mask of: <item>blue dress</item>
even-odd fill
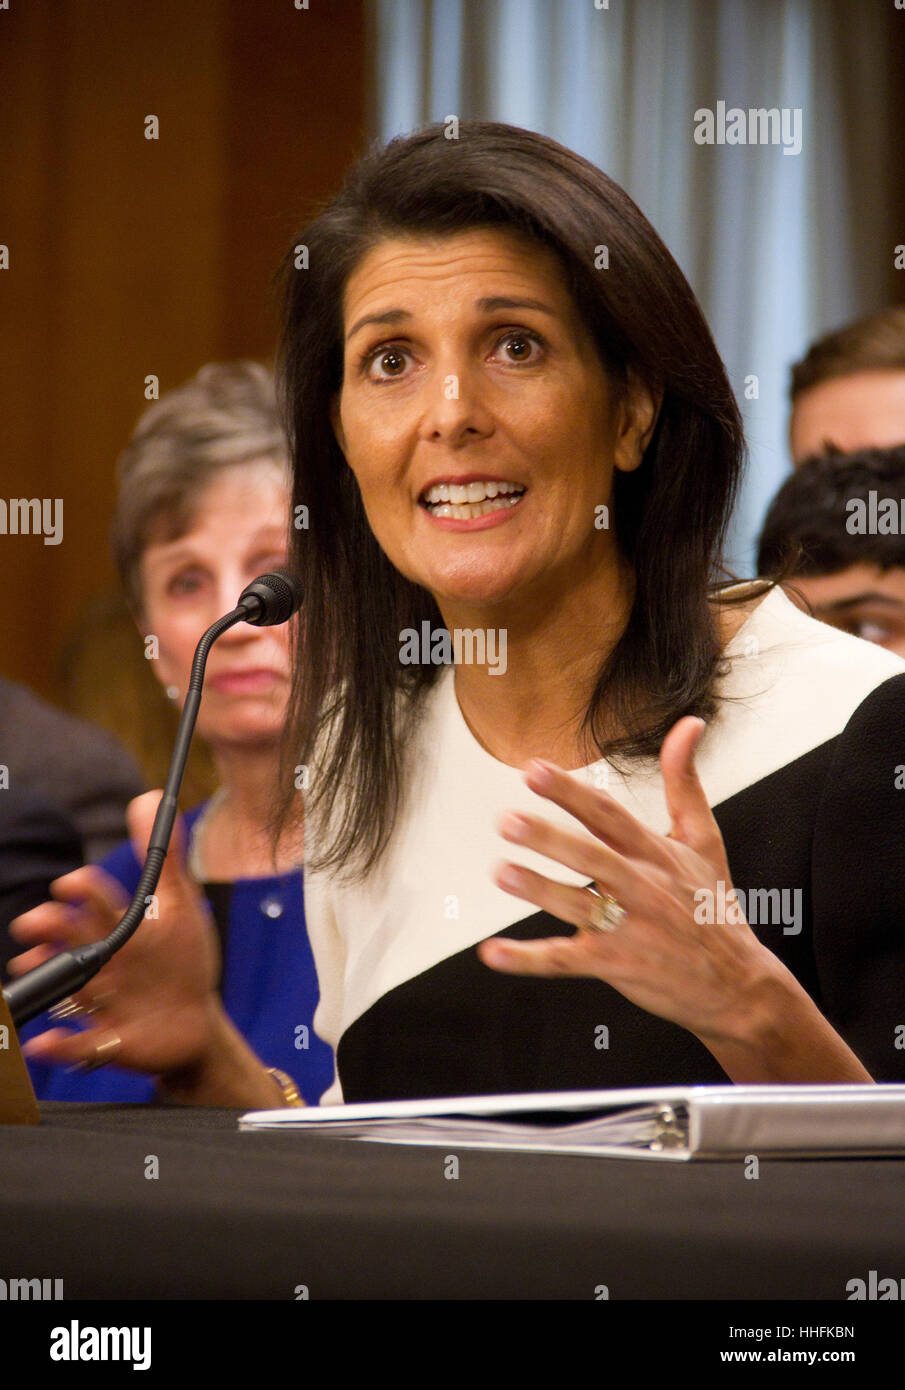
[[[222,961],[221,996],[227,1015],[265,1065],[277,1067],[292,1076],[306,1102],[315,1105],[334,1078],[333,1050],[313,1033],[313,1018],[318,999],[317,979],[305,921],[301,869],[283,875],[202,886],[219,928]],[[85,1073],[28,1059],[28,1066],[38,1099],[59,1101],[146,1102],[156,1097],[154,1078],[112,1066]],[[141,868],[129,842],[122,843],[99,864],[132,895],[138,884]],[[22,1042],[56,1024],[45,1012],[20,1030]],[[188,834],[206,807],[204,803],[184,817]]]

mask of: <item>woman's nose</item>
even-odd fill
[[[484,435],[492,429],[492,417],[485,400],[485,388],[474,369],[450,360],[440,364],[427,385],[428,401],[423,421],[424,433],[431,437],[439,436],[453,440],[469,431]]]
[[[217,588],[217,617],[225,615],[236,607],[240,596],[246,586],[246,578],[236,575],[229,575],[223,577]],[[247,637],[252,630],[252,625],[242,622],[230,629],[220,640],[224,640],[227,636],[238,634]]]

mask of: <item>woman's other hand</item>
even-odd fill
[[[89,1068],[105,1061],[133,1070],[155,1074],[181,1071],[199,1064],[209,1046],[221,1008],[217,993],[219,949],[209,907],[185,867],[184,828],[178,819],[156,891],[138,928],[128,942],[72,1000],[86,1012],[78,1014],[79,1030],[54,1027],[27,1041],[24,1054],[36,1061]],[[122,886],[98,866],[85,866],[51,883],[52,900],[16,918],[9,928],[13,937],[29,948],[10,962],[10,975],[19,976],[63,949],[84,945],[107,936],[120,920],[129,903]],[[132,801],[127,812],[130,835],[138,861],[143,863],[161,792],[148,792]]]

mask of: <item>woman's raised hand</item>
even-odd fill
[[[79,1031],[54,1026],[24,1044],[25,1054],[37,1061],[89,1068],[107,1062],[149,1074],[177,1073],[196,1064],[206,1051],[221,1007],[218,996],[219,946],[209,907],[185,867],[185,839],[182,821],[178,820],[154,897],[133,937],[73,999],[86,1012],[78,1014]],[[9,962],[10,974],[19,976],[61,950],[87,944],[107,935],[121,918],[129,902],[120,884],[98,866],[85,866],[52,882],[53,899],[20,916],[10,926],[11,935],[29,949]],[[139,862],[143,863],[161,792],[145,793],[131,802],[127,814],[130,836]]]
[[[661,748],[660,760],[671,825],[669,835],[658,834],[641,823],[605,792],[594,789],[552,764],[533,762],[526,771],[527,786],[573,815],[590,834],[563,831],[539,817],[507,814],[501,827],[504,838],[543,854],[594,881],[600,893],[612,896],[626,913],[611,931],[579,930],[575,935],[525,942],[491,938],[477,948],[483,962],[496,969],[518,974],[591,976],[607,982],[640,1007],[690,1030],[718,1056],[720,1048],[756,1047],[780,998],[787,992],[804,993],[784,966],[757,938],[737,906],[721,924],[702,922],[700,889],[713,894],[713,902],[732,903],[734,897],[723,840],[694,765],[694,752],[704,722],[687,716],[671,729]],[[565,921],[586,929],[596,902],[589,888],[566,886],[526,868],[504,863],[494,876],[498,886]]]

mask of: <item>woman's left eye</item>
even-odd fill
[[[508,342],[519,346],[523,349],[532,345],[542,349],[545,345],[540,336],[532,332],[520,329],[508,331],[499,341],[498,345]],[[520,361],[534,360],[521,353],[513,360]]]

